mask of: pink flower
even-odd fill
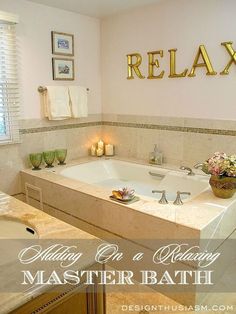
[[[225,153],[221,152],[215,152],[212,157],[207,160],[203,165],[202,169],[205,173],[214,175],[218,176],[222,175],[232,177],[236,177],[236,155],[227,156]]]

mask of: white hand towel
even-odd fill
[[[87,90],[85,87],[77,86],[69,86],[69,91],[71,108],[72,116],[73,118],[86,117],[88,116],[88,103]]]
[[[47,91],[44,95],[44,109],[45,117],[48,117],[49,120],[60,120],[67,119],[71,118],[71,112],[70,105],[69,92],[67,87],[63,86],[47,86]]]

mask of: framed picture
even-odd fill
[[[53,73],[53,80],[74,80],[74,61],[73,59],[59,58],[54,58],[52,59]]]
[[[51,33],[52,37],[52,53],[56,55],[73,56],[74,56],[74,35],[70,34],[56,32],[52,31]]]

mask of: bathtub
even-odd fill
[[[181,199],[189,200],[198,195],[205,190],[209,188],[209,178],[205,175],[200,175],[188,176],[185,171],[176,171],[155,166],[150,166],[112,159],[102,159],[65,168],[59,174],[65,177],[81,181],[85,183],[102,187],[112,190],[127,187],[134,189],[137,195],[138,195],[150,198],[160,198],[157,194],[153,195],[152,190],[166,190],[167,199],[170,201],[175,201],[177,191],[186,192],[190,192],[191,196],[183,195]]]

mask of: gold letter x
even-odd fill
[[[232,46],[233,42],[224,42],[220,44],[223,45],[227,50],[231,57],[231,59],[228,64],[227,64],[225,68],[220,74],[223,75],[228,75],[229,73],[229,69],[233,62],[236,64],[236,52],[233,48]]]

